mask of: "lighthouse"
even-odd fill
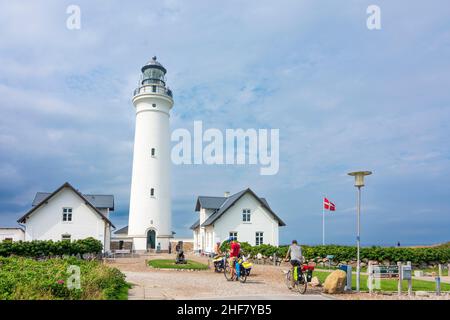
[[[162,251],[167,251],[172,237],[171,215],[170,156],[170,129],[169,125],[170,111],[174,103],[171,90],[166,86],[166,69],[153,57],[148,63],[141,68],[141,77],[138,87],[134,92],[132,100],[135,110],[136,118],[130,202],[128,232],[128,237],[133,239],[133,249],[140,252],[158,249]]]

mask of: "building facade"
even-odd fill
[[[114,210],[114,197],[111,195],[83,195],[67,182],[52,193],[38,192],[33,200],[32,207],[27,213],[17,221],[25,227],[25,241],[40,240],[51,240],[55,241],[84,239],[90,237],[97,239],[102,243],[104,251],[110,251],[111,230],[114,226],[109,219],[110,212]]]
[[[269,244],[275,246],[279,246],[279,227],[286,225],[272,210],[266,200],[257,196],[250,188],[229,196],[227,193],[224,197],[215,197],[199,196],[197,200],[195,211],[199,213],[199,219],[190,227],[193,231],[195,252],[212,253],[214,249],[214,244],[225,240],[232,237],[241,242],[247,242],[251,245]]]
[[[18,241],[24,241],[25,239],[25,233],[24,229],[20,228],[1,228],[0,226],[0,242],[5,241],[17,242]]]

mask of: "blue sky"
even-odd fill
[[[116,204],[113,220],[119,228],[127,223],[134,129],[134,111],[130,98],[139,78],[140,67],[155,54],[168,70],[167,81],[174,93],[175,103],[171,117],[171,128],[192,128],[194,120],[202,120],[205,128],[280,128],[280,170],[276,176],[260,176],[258,166],[172,166],[173,229],[180,236],[190,236],[189,226],[195,221],[194,205],[197,195],[222,195],[224,191],[236,192],[248,186],[265,198],[288,225],[280,230],[281,243],[296,238],[303,244],[321,243],[321,198],[324,193],[337,204],[337,212],[326,216],[327,242],[350,244],[355,242],[356,217],[355,210],[356,191],[347,172],[359,169],[373,170],[363,190],[362,244],[426,244],[450,240],[450,143],[450,91],[450,4],[446,1],[375,1],[142,1],[127,5],[119,1],[25,1],[15,2],[0,0],[0,226],[11,226],[30,206],[36,191],[53,191],[66,180],[85,193],[115,194]],[[369,31],[366,26],[366,7],[371,4],[380,5],[382,29]],[[66,9],[72,3],[81,7],[81,30],[68,30]]]

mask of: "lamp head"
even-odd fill
[[[364,185],[364,176],[369,175],[373,174],[372,173],[371,171],[358,171],[354,172],[351,172],[347,174],[355,177],[355,187],[363,187]]]

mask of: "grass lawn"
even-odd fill
[[[413,291],[435,291],[435,283],[433,282],[413,279],[412,282]],[[397,279],[381,279],[381,290],[386,291],[397,291]],[[320,280],[323,283],[328,275],[330,274],[329,272],[317,271],[316,270],[313,272],[313,276],[317,276]],[[368,275],[361,275],[361,287],[360,287],[362,291],[368,291],[367,283]],[[450,291],[450,284],[442,283],[441,281],[441,291]],[[352,279],[352,289],[356,289],[356,274],[353,274]],[[402,281],[402,291],[407,291],[408,286],[406,281]]]
[[[176,264],[174,260],[175,259],[155,259],[157,260],[152,260],[148,261],[148,265],[151,267],[155,268],[172,269],[184,269],[203,270],[207,270],[208,266],[205,264],[198,262],[190,260],[189,261],[188,259],[186,264]]]

